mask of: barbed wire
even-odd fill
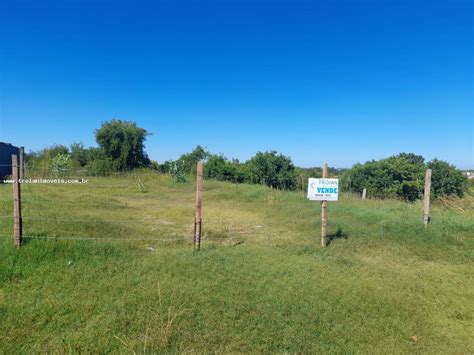
[[[164,222],[158,219],[144,218],[146,219],[104,219],[100,220],[94,219],[70,219],[58,218],[36,217],[31,217],[27,216],[22,218],[23,221],[45,221],[55,223],[61,223],[65,222],[72,223],[82,223],[86,224],[99,223],[130,223],[137,222],[142,223],[146,227],[150,227],[151,224],[156,224],[165,226],[168,228],[173,229],[188,230],[192,228],[193,224],[189,223],[184,224],[167,221]],[[206,223],[204,228],[205,234],[212,235],[217,234],[228,235],[234,235],[255,234],[255,232],[265,231],[268,233],[262,226],[254,226],[232,227],[231,228],[225,227],[218,223],[214,224],[213,223],[209,224]],[[0,215],[0,219],[9,220],[10,218],[13,222],[14,217],[6,215]],[[286,232],[279,232],[278,234],[282,233]]]
[[[38,217],[34,217],[26,216],[21,218],[24,220],[41,220],[57,222],[72,222],[95,223],[102,223],[123,222],[127,223],[132,222],[140,222],[153,221],[153,219],[96,219],[70,219],[58,218]],[[12,216],[1,215],[0,218],[8,219],[14,217]],[[175,224],[167,224],[170,226],[175,226]]]
[[[125,175],[129,176],[140,175],[159,176],[168,175],[162,172],[150,170],[140,171],[121,171],[111,170],[98,172],[94,172],[86,169],[60,169],[59,172],[62,173],[69,172],[73,172],[81,174],[87,174],[90,176],[96,176],[119,175]],[[28,170],[32,171],[37,174],[54,174],[49,168],[40,168],[24,166],[25,168],[25,176],[30,172]],[[13,167],[13,165],[9,164],[0,165],[1,166],[8,166]],[[17,166],[20,167],[19,163]]]
[[[27,235],[23,235],[22,238],[37,239],[46,239],[69,240],[96,240],[103,241],[101,240],[122,241],[158,241],[162,242],[169,241],[192,241],[194,237],[193,235],[190,235],[178,238],[171,238],[143,237],[134,238],[112,237],[94,237],[72,236],[43,236]],[[212,241],[221,239],[222,238],[210,236],[207,234],[201,235],[201,240],[205,240]],[[239,236],[240,233],[235,232],[231,234],[233,235],[226,236],[225,239],[229,239],[236,236]],[[14,238],[14,236],[1,235],[0,237],[10,238]],[[281,233],[272,233],[272,236],[281,235]]]
[[[89,176],[102,177],[106,177],[111,175],[126,176],[162,176],[165,174],[158,172],[125,172],[109,171],[97,173],[93,173],[89,171],[85,170],[64,169],[66,170],[62,170],[62,172],[74,172],[82,174],[89,174]]]
[[[110,207],[125,208],[123,207],[133,208],[133,206],[129,205],[124,202],[120,201],[113,201],[118,203],[116,204],[108,203],[104,203],[96,201],[87,201],[82,200],[76,201],[68,201],[56,199],[36,199],[25,198],[15,199],[11,197],[2,198],[2,200],[0,203],[7,203],[11,202],[16,201],[24,202],[28,204],[41,204],[39,203],[48,204],[65,204],[78,206],[81,205],[93,207]],[[84,195],[80,197],[85,197]],[[90,202],[86,204],[85,202]]]
[[[261,229],[257,230],[252,230],[212,231],[205,231],[201,238],[202,241],[217,242],[224,240],[231,242],[233,238],[239,238],[248,237],[244,240],[237,240],[238,244],[247,240],[249,237],[270,238],[286,239],[290,236],[296,237],[302,242],[319,239],[319,234],[309,235],[303,235],[291,230],[271,231]],[[56,236],[46,236],[24,235],[23,238],[30,239],[70,240],[113,241],[144,241],[167,242],[179,241],[184,242],[191,242],[195,238],[191,235],[177,238],[149,237],[137,237],[133,238],[113,237]],[[384,237],[388,221],[380,221],[371,225],[380,227],[379,231],[375,233],[369,233],[365,232],[359,233],[351,233],[351,235],[328,235],[328,242],[330,243],[337,239],[346,239],[349,237],[370,237],[377,236]],[[4,235],[0,237],[15,238],[10,235]],[[222,235],[216,235],[213,233],[222,233]],[[173,234],[169,236],[176,237],[177,234]],[[257,232],[263,232],[263,235]]]
[[[27,239],[42,239],[65,240],[84,240],[107,241],[155,241],[160,242],[183,241],[188,241],[188,240],[192,241],[193,237],[192,236],[188,237],[178,238],[137,238],[124,238],[118,237],[120,238],[106,237],[92,237],[70,236],[64,236],[66,237],[58,236],[41,236],[27,235],[23,235],[22,238]],[[4,235],[0,237],[9,238],[14,238],[14,236],[8,236]]]
[[[75,240],[96,240],[103,241],[101,240],[122,241],[164,241],[162,242],[171,241],[192,241],[195,237],[192,235],[185,236],[178,238],[143,237],[129,238],[119,237],[99,237],[67,236],[43,236],[27,235],[23,235],[22,238],[35,239]],[[222,238],[216,238],[205,234],[201,236],[201,240],[215,241]],[[236,236],[239,236],[238,233],[232,233],[234,234],[225,237],[225,239],[229,239]],[[1,235],[0,237],[9,238],[15,238],[11,235]],[[174,237],[177,235],[172,235]]]
[[[53,200],[39,199],[29,199],[20,198],[19,201],[33,204],[50,203],[68,204],[69,205],[89,207],[103,207],[126,208],[135,208],[129,205],[109,204],[104,204],[99,202],[95,203],[91,202],[92,203],[82,203],[83,201],[76,202],[74,201]],[[13,202],[13,198],[11,198],[6,201]]]
[[[45,236],[23,235],[22,238],[27,239],[59,240],[73,240],[96,241],[142,241],[165,242],[192,242],[194,237],[195,236],[191,236],[176,238],[138,237],[134,238],[112,237],[93,237],[71,236]],[[211,243],[220,241],[221,239],[228,240],[237,237],[256,237],[256,235],[251,235],[244,233],[232,233],[234,234],[220,237],[210,236],[205,234],[201,237],[201,241],[206,241]],[[288,233],[282,232],[278,233],[274,232],[275,233],[265,233],[263,237],[267,238],[282,237],[285,239],[290,235],[295,233],[287,232]],[[301,237],[300,241],[316,240],[319,239],[319,235],[309,235]],[[329,243],[338,238],[346,239],[344,236],[336,237],[328,236]],[[361,233],[363,234],[357,234],[358,237],[367,237],[374,236],[374,234]],[[14,239],[14,236],[1,235],[1,237]],[[384,237],[383,231],[380,232],[380,237]]]
[[[58,183],[48,182],[46,183],[24,183],[21,185],[30,187],[34,186],[38,186],[45,187],[45,186],[53,188],[67,187],[80,186],[82,189],[87,188],[95,188],[113,190],[122,190],[126,188],[131,188],[136,189],[138,186],[129,184],[125,185],[116,185],[112,186],[104,185],[95,185],[90,183],[82,182],[72,183],[74,182],[64,183]],[[53,180],[58,180],[56,179],[50,179]],[[78,180],[76,179],[70,179],[73,180]],[[67,178],[63,180],[68,180]]]

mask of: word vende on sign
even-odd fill
[[[332,178],[309,178],[308,185],[308,192],[307,196],[309,200],[324,201],[338,201],[338,179]]]

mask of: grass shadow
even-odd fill
[[[329,246],[334,240],[341,239],[346,239],[350,236],[346,233],[344,233],[341,227],[338,227],[338,228],[335,233],[327,235],[326,245]]]
[[[32,242],[32,238],[24,237],[22,237],[21,244],[22,247],[26,246]]]

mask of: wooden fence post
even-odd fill
[[[203,182],[202,184],[203,172],[203,163],[198,161],[197,168],[197,178],[196,201],[195,219],[194,228],[194,250],[199,252],[200,247],[202,228],[202,190]]]
[[[362,194],[362,199],[366,199],[366,195],[367,191],[366,188],[364,188]]]
[[[423,215],[424,227],[428,226],[429,218],[430,199],[431,181],[432,171],[431,169],[427,169],[425,175],[424,197]]]
[[[321,246],[324,247],[326,246],[327,232],[327,201],[322,201],[321,223]],[[328,176],[328,167],[326,162],[323,167],[322,178],[327,178]]]
[[[19,150],[19,179],[22,180],[24,179],[24,147],[20,147]]]
[[[18,248],[21,246],[22,238],[22,226],[21,203],[21,197],[19,177],[19,171],[17,155],[13,153],[12,158],[12,168],[13,190],[14,216],[14,243]]]

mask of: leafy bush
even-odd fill
[[[107,176],[112,172],[117,171],[117,164],[113,160],[105,158],[99,158],[91,161],[85,166],[85,170],[86,174],[94,176]]]
[[[446,162],[434,158],[432,161],[428,162],[427,167],[432,169],[432,191],[433,197],[456,196],[463,197],[468,188],[468,179],[458,169]]]
[[[176,182],[186,182],[186,177],[185,166],[183,162],[184,161],[178,161],[171,164],[169,172]]]
[[[241,183],[246,182],[247,178],[247,173],[245,164],[240,164],[238,160],[234,160],[230,161],[222,155],[214,155],[210,154],[208,156],[204,171],[204,177],[208,178],[212,178],[217,180],[226,181],[237,183]]]
[[[297,179],[297,189],[300,190],[306,191],[308,187],[308,179],[311,178],[321,178],[322,176],[322,168],[298,168],[296,169]]]
[[[72,162],[73,165],[78,168],[84,167],[92,161],[97,159],[104,158],[104,156],[99,148],[85,148],[82,143],[72,143],[69,150]]]
[[[133,122],[117,120],[112,120],[102,124],[100,128],[95,131],[98,148],[85,148],[82,143],[72,143],[69,149],[63,145],[55,145],[37,152],[31,152],[26,155],[27,171],[28,175],[33,176],[33,175],[42,176],[52,174],[56,175],[61,174],[61,166],[66,164],[65,157],[68,156],[67,166],[74,171],[80,170],[80,171],[90,175],[106,175],[111,172],[129,170],[144,167],[150,167],[151,163],[144,149],[144,142],[149,133],[144,129],[139,127]],[[154,163],[153,168],[158,169],[158,164]]]
[[[203,149],[201,146],[197,146],[191,153],[183,154],[177,161],[166,161],[159,166],[159,171],[165,173],[169,173],[174,177],[176,181],[186,181],[186,175],[195,174],[197,162],[204,160],[205,165],[204,170],[204,177],[207,178],[238,183],[245,183],[264,184],[275,188],[291,190],[297,188],[296,177],[296,169],[290,158],[277,153],[273,151],[269,152],[260,152],[244,164],[235,159],[230,160],[221,154],[211,154]]]
[[[381,198],[393,197],[411,201],[421,198],[424,192],[424,176],[427,168],[433,168],[432,182],[433,192],[433,197],[451,195],[462,196],[463,192],[466,188],[461,172],[447,163],[436,160],[425,164],[423,156],[413,154],[401,153],[401,154],[377,161],[373,160],[362,164],[357,164],[342,174],[340,183],[342,191],[347,191],[361,193],[365,187],[369,196]]]
[[[198,145],[192,152],[185,154],[181,155],[181,156],[176,162],[178,165],[181,172],[185,174],[196,174],[196,169],[197,163],[202,160],[206,159],[208,154],[202,146]]]
[[[186,181],[186,175],[195,174],[196,172],[196,167],[198,162],[206,159],[209,154],[204,148],[199,145],[191,152],[182,155],[175,161],[170,160],[163,163],[158,166],[157,170],[162,173],[169,173],[174,177],[176,181]]]
[[[71,156],[68,154],[59,153],[52,160],[52,172],[55,177],[62,177],[67,174],[71,161]]]
[[[61,145],[54,145],[52,146],[36,152],[30,152],[25,155],[26,168],[26,172],[28,176],[49,176],[53,173],[52,169],[53,165],[53,160],[56,156],[61,155],[69,155],[68,147]]]
[[[275,188],[293,190],[297,187],[296,170],[290,158],[281,154],[277,154],[274,150],[268,152],[259,152],[247,162],[248,176],[248,181],[252,183],[263,184]]]
[[[155,171],[159,171],[160,166],[158,162],[153,160],[152,161],[151,159],[149,168]]]

